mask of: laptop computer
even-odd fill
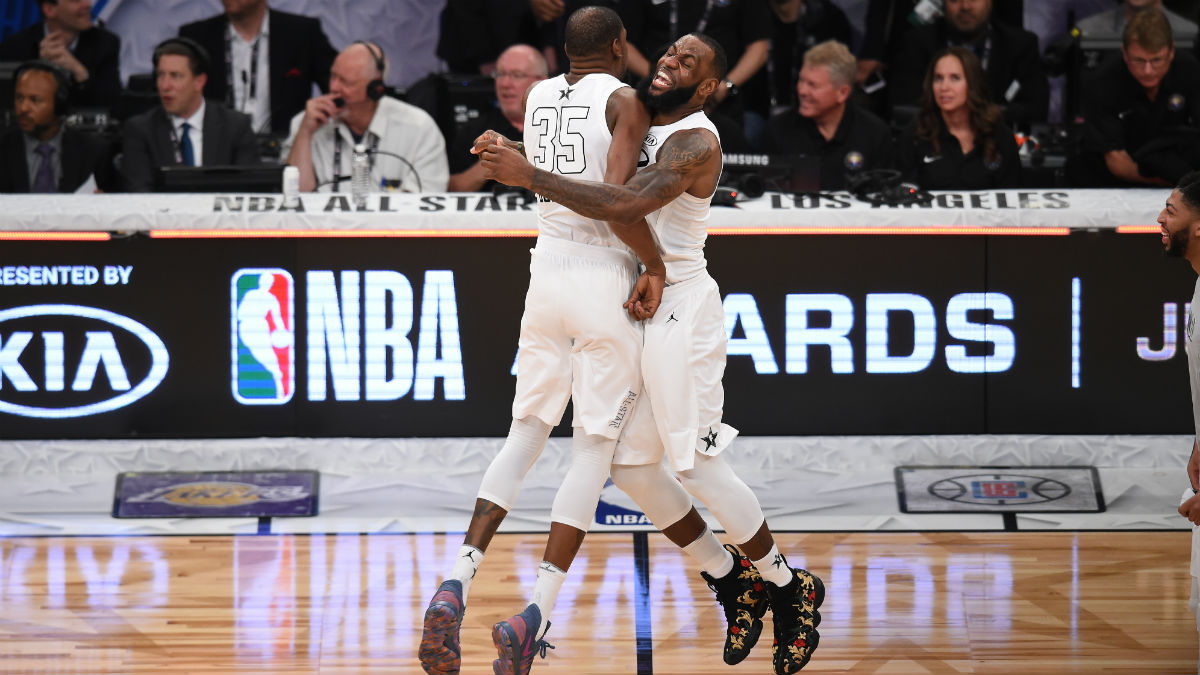
[[[247,165],[191,166],[173,165],[160,167],[156,171],[154,184],[156,192],[194,193],[281,193],[283,165]]]

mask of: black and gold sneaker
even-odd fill
[[[719,579],[701,571],[701,575],[715,594],[724,611],[728,626],[724,645],[723,656],[724,662],[732,666],[744,660],[758,640],[763,627],[761,619],[768,607],[765,582],[749,559],[741,555],[732,546],[724,545],[734,559],[734,567],[730,573]]]
[[[803,569],[792,568],[793,580],[784,587],[767,584],[767,592],[772,610],[774,627],[773,668],[776,675],[790,675],[802,669],[809,661],[819,642],[817,627],[822,619],[818,610],[824,599],[825,589],[820,578]]]

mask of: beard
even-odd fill
[[[1165,250],[1165,254],[1170,257],[1177,257],[1181,258],[1186,255],[1189,242],[1188,230],[1186,228],[1170,235],[1168,246]]]
[[[653,78],[653,74],[642,79],[637,86],[637,95],[640,101],[644,103],[651,112],[671,112],[681,107],[692,99],[700,83],[689,87],[677,87],[661,94],[655,94],[650,91],[650,84]]]

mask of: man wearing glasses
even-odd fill
[[[530,45],[518,44],[507,48],[496,61],[495,82],[496,106],[460,128],[448,150],[449,176],[448,191],[461,192],[490,191],[495,182],[486,180],[477,155],[470,153],[476,138],[487,129],[495,130],[508,138],[522,138],[525,108],[524,95],[531,84],[547,78],[547,63],[541,53]]]
[[[1110,62],[1096,72],[1095,78],[1085,90],[1084,112],[1087,132],[1075,182],[1087,187],[1173,185],[1187,172],[1200,166],[1200,134],[1196,131],[1200,116],[1200,65],[1189,54],[1176,52],[1170,22],[1158,9],[1149,9],[1133,15],[1126,25],[1122,40],[1122,59]]]

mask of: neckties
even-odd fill
[[[41,157],[38,169],[31,188],[31,192],[38,193],[51,193],[58,192],[54,174],[54,165],[52,159],[55,149],[50,143],[40,143],[35,149],[35,153]]]
[[[183,165],[191,166],[195,166],[194,149],[189,135],[190,123],[184,122],[181,127],[181,137],[180,141],[182,160]]]

